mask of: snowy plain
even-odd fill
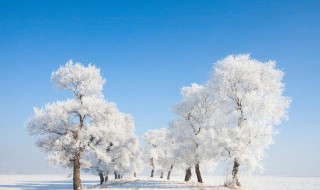
[[[101,187],[97,185],[99,182],[97,176],[87,175],[82,175],[82,181],[83,185],[86,189],[97,190],[109,189],[116,190],[124,189],[129,190],[165,189],[168,190],[174,189],[185,190],[197,189],[206,190],[227,190],[227,188],[223,187],[224,177],[220,176],[204,176],[204,184],[199,184],[193,181],[186,183],[182,181],[183,177],[179,176],[173,176],[171,181],[164,180],[157,178],[140,177],[136,178],[124,178],[120,180],[111,180],[105,185]],[[3,190],[68,190],[72,189],[72,180],[65,175],[0,175],[0,189]],[[248,176],[241,178],[244,187],[238,190],[320,190],[320,177],[284,177],[262,176]]]

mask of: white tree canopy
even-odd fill
[[[264,155],[264,151],[272,142],[272,138],[277,131],[273,126],[280,123],[281,120],[287,116],[287,111],[291,100],[283,95],[284,87],[282,81],[284,73],[276,68],[276,64],[273,60],[265,63],[256,60],[245,54],[246,55],[229,56],[217,62],[213,69],[212,75],[207,85],[211,92],[213,92],[219,100],[219,112],[215,118],[216,124],[215,126],[214,137],[222,148],[225,156],[229,157],[232,162],[235,158],[240,163],[245,165],[250,172],[258,167],[262,169],[261,161]]]
[[[102,94],[103,85],[105,81],[100,74],[100,70],[91,65],[85,66],[79,63],[75,63],[68,61],[65,66],[61,66],[57,71],[52,73],[52,80],[56,86],[69,91],[73,94],[74,98],[64,101],[59,101],[49,104],[42,108],[34,108],[35,115],[27,122],[28,129],[31,135],[37,136],[37,145],[48,154],[49,163],[63,167],[74,168],[78,159],[82,169],[87,167],[92,172],[106,171],[117,169],[126,171],[133,167],[135,158],[139,153],[139,148],[137,139],[134,134],[134,122],[130,115],[119,112],[115,104],[105,101]],[[113,159],[121,154],[121,161],[117,164],[111,164]],[[120,168],[120,164],[125,165]]]
[[[105,80],[101,77],[100,73],[100,69],[99,69],[92,65],[85,67],[80,63],[75,63],[71,60],[67,62],[65,66],[61,67],[56,71],[52,73],[51,78],[55,85],[60,88],[65,89],[73,93],[75,97],[79,99],[83,96],[102,96],[102,91]]]

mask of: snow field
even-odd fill
[[[97,185],[99,182],[98,176],[88,175],[82,175],[82,181],[83,185],[86,189],[97,190],[119,190],[123,189],[128,190],[142,190],[159,189],[172,190],[176,189],[183,190],[227,190],[227,188],[223,187],[224,177],[220,176],[204,176],[204,184],[199,184],[192,179],[191,182],[183,182],[183,176],[172,176],[172,180],[168,181],[164,179],[144,177],[132,178],[124,178],[120,180],[111,180],[102,186]],[[65,175],[0,175],[0,190],[68,190],[72,189],[72,180]],[[240,179],[244,187],[237,190],[320,190],[320,177],[285,177],[263,176],[248,176],[246,177],[241,177]]]

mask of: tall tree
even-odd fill
[[[30,134],[34,136],[38,137],[37,144],[40,148],[48,154],[48,159],[50,163],[73,169],[73,189],[76,190],[82,189],[80,175],[80,169],[90,161],[89,159],[85,160],[85,155],[92,151],[92,147],[98,145],[101,138],[96,137],[100,134],[109,134],[114,129],[106,124],[110,118],[107,113],[111,111],[110,104],[103,99],[102,91],[105,80],[101,77],[99,69],[92,65],[84,66],[82,64],[69,61],[65,66],[61,66],[57,71],[52,73],[51,78],[54,84],[58,87],[66,90],[72,93],[73,98],[65,101],[59,101],[49,104],[42,108],[34,108],[35,115],[27,123]]]
[[[213,69],[212,76],[208,83],[209,91],[213,92],[215,97],[219,99],[219,110],[214,118],[216,122],[213,132],[214,139],[222,149],[222,155],[228,158],[232,165],[231,178],[229,186],[241,186],[238,177],[238,173],[240,166],[244,165],[250,172],[259,167],[262,169],[261,161],[264,155],[264,151],[272,142],[272,138],[277,132],[274,126],[280,123],[285,116],[291,100],[283,95],[284,87],[282,80],[284,73],[276,68],[276,64],[273,60],[265,63],[253,59],[248,55],[238,55],[236,56],[229,56],[217,62]]]

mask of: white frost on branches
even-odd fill
[[[182,100],[173,107],[173,111],[177,116],[175,120],[170,123],[167,134],[166,140],[173,142],[172,153],[178,162],[177,166],[184,169],[202,163],[206,165],[210,162],[214,166],[217,161],[227,161],[232,167],[232,180],[233,185],[240,185],[237,178],[237,174],[240,166],[244,166],[250,173],[258,168],[262,170],[262,160],[265,155],[265,150],[273,143],[273,137],[277,132],[275,126],[280,124],[281,121],[287,117],[287,112],[291,100],[287,97],[283,95],[285,86],[282,81],[284,73],[276,68],[276,64],[273,60],[265,63],[253,59],[248,55],[243,55],[229,56],[219,61],[214,65],[211,76],[205,84],[201,85],[194,83],[187,87],[183,87],[181,91],[182,96]],[[153,152],[154,157],[159,157],[160,151],[149,145],[149,151]],[[154,141],[160,138],[158,134],[149,138]]]
[[[273,127],[281,122],[281,120],[287,116],[287,112],[290,102],[289,98],[283,96],[284,86],[282,79],[285,74],[281,71],[276,69],[276,64],[273,60],[263,63],[253,59],[248,55],[240,55],[236,56],[229,56],[222,60],[218,61],[213,70],[212,75],[208,83],[208,87],[216,96],[219,102],[219,112],[215,118],[216,124],[214,128],[215,133],[214,138],[222,148],[223,156],[227,157],[233,162],[234,158],[241,164],[245,165],[250,172],[258,168],[262,169],[261,161],[264,155],[264,151],[272,142],[272,138],[278,131]]]
[[[202,85],[194,83],[181,89],[182,98],[172,109],[177,117],[169,123],[169,127],[146,132],[142,138],[146,143],[143,152],[140,150],[138,140],[134,133],[135,125],[130,115],[119,112],[115,104],[104,100],[102,91],[105,80],[100,75],[100,70],[91,65],[86,67],[78,63],[68,62],[57,71],[52,73],[52,80],[57,87],[70,91],[74,98],[64,101],[59,101],[46,105],[42,108],[34,108],[35,116],[28,121],[28,127],[30,134],[38,137],[37,145],[47,153],[50,163],[70,168],[75,167],[75,161],[80,159],[81,167],[94,174],[107,175],[112,172],[121,175],[128,173],[136,173],[142,170],[143,160],[151,166],[151,176],[158,171],[163,178],[164,172],[168,172],[168,179],[173,168],[181,169],[190,174],[193,165],[197,174],[198,182],[202,182],[200,169],[200,165],[209,166],[213,168],[218,161],[226,161],[231,167],[232,181],[229,183],[233,186],[240,186],[237,175],[240,166],[250,172],[258,168],[263,170],[262,160],[265,155],[265,151],[273,142],[273,138],[277,131],[276,126],[287,117],[287,113],[291,100],[284,95],[285,86],[283,82],[284,73],[277,69],[274,61],[261,62],[250,57],[250,55],[231,55],[217,62],[214,66],[209,80]]]
[[[61,66],[56,72],[53,72],[51,78],[56,86],[71,92],[74,98],[64,101],[59,101],[46,105],[42,108],[34,108],[34,116],[27,123],[30,134],[37,137],[37,144],[42,150],[48,154],[48,160],[51,164],[74,169],[80,167],[96,174],[101,172],[105,174],[112,170],[118,170],[124,173],[135,170],[139,170],[138,164],[139,150],[138,141],[134,134],[134,122],[130,115],[119,112],[115,104],[105,101],[102,94],[103,85],[105,81],[100,74],[100,70],[94,66],[90,65],[86,67],[79,63],[75,63],[68,61],[65,66]],[[81,188],[78,183],[75,188]],[[80,169],[78,173],[80,176]]]

